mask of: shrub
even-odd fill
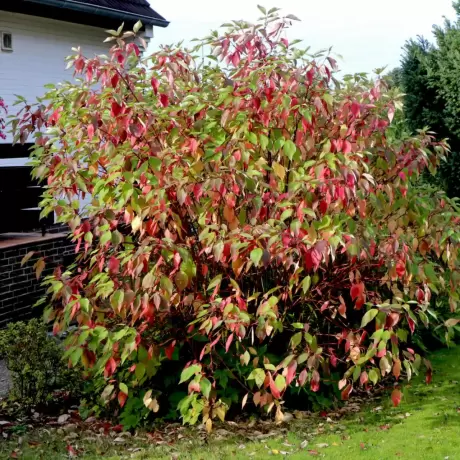
[[[35,131],[34,175],[48,183],[43,203],[45,213],[55,211],[60,221],[70,225],[80,254],[74,268],[46,279],[52,297],[46,315],[58,333],[76,320],[79,329],[68,338],[68,355],[74,364],[81,363],[94,378],[104,378],[103,400],[126,408],[129,398],[139,398],[158,417],[167,416],[180,397],[177,409],[186,424],[202,420],[210,430],[214,420],[249,404],[281,417],[285,393],[293,403],[326,388],[346,399],[359,387],[367,389],[391,376],[396,385],[420,370],[423,360],[409,343],[416,327],[427,325],[437,314],[430,309],[431,292],[447,295],[454,310],[458,296],[458,234],[453,230],[460,218],[456,205],[441,194],[421,194],[412,185],[425,168],[433,171],[446,152],[446,145],[425,132],[410,138],[390,124],[400,104],[397,89],[388,89],[382,80],[356,75],[338,82],[334,76],[337,63],[329,56],[311,55],[281,36],[294,17],[279,17],[275,8],[257,25],[234,21],[222,36],[215,32],[200,44],[211,48],[210,64],[199,64],[193,53],[179,47],[165,47],[143,61],[130,33],[114,33],[110,57],[85,57],[80,50],[68,60],[81,80],[50,88],[42,101],[47,105],[23,111],[16,125],[18,138]],[[92,201],[85,209],[79,209],[79,199],[90,193]],[[401,392],[395,386],[392,399],[398,404]],[[432,369],[426,361],[428,381]]]
[[[6,125],[4,117],[7,113],[7,106],[6,106],[2,97],[0,97],[0,139],[6,139],[6,136],[4,132]]]
[[[75,392],[79,384],[79,379],[75,379],[75,373],[68,369],[63,359],[64,350],[57,340],[48,334],[46,325],[42,322],[35,319],[28,322],[22,322],[10,323],[5,330],[0,331],[0,357],[6,361],[6,365],[11,374],[13,384],[10,397],[18,402],[24,407],[29,407],[52,400],[55,390],[62,390]]]

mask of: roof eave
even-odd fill
[[[109,17],[123,21],[136,21],[140,20],[144,26],[156,26],[164,28],[169,25],[169,21],[164,19],[154,18],[147,16],[123,11],[106,7],[89,5],[75,0],[23,0],[26,2],[48,5],[48,6],[77,11],[85,13]]]

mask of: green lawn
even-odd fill
[[[108,458],[113,459],[132,458],[139,459],[201,459],[208,460],[232,458],[239,459],[284,457],[303,459],[311,456],[332,459],[353,459],[357,458],[377,460],[400,458],[404,459],[460,459],[460,348],[440,351],[430,356],[435,370],[432,385],[427,385],[419,378],[406,391],[401,406],[393,409],[388,395],[361,406],[359,412],[346,411],[345,415],[333,414],[329,418],[310,416],[300,420],[294,419],[289,426],[278,426],[253,421],[238,425],[228,424],[217,427],[209,438],[202,430],[171,426],[160,432],[153,433],[153,437],[142,434],[137,438],[116,435],[112,437],[98,436],[90,431],[78,430],[70,435],[42,430],[16,434],[9,440],[0,442],[0,459],[11,457],[29,459],[69,459],[68,444],[79,453],[78,457],[90,459]]]

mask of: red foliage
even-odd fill
[[[434,169],[447,147],[425,132],[414,138],[397,138],[390,123],[398,104],[382,79],[370,80],[360,76],[335,86],[335,60],[314,60],[279,36],[291,20],[271,14],[268,29],[231,27],[227,34],[206,39],[214,55],[230,67],[210,66],[198,69],[189,51],[166,47],[152,56],[150,71],[139,64],[138,49],[118,37],[110,58],[86,58],[80,53],[72,58],[76,75],[85,75],[89,83],[67,83],[47,95],[49,106],[23,111],[16,135],[21,138],[38,129],[35,176],[48,179],[44,211],[55,211],[70,227],[81,254],[71,274],[64,273],[51,279],[53,306],[47,313],[58,331],[68,327],[70,310],[80,326],[70,343],[74,349],[90,346],[95,356],[91,373],[113,379],[126,368],[130,368],[128,385],[136,389],[161,369],[163,361],[180,355],[185,361],[180,383],[189,382],[190,395],[181,402],[180,410],[185,422],[195,422],[201,410],[204,422],[216,417],[223,419],[227,408],[218,379],[225,375],[246,400],[249,392],[255,405],[280,411],[280,400],[290,385],[310,385],[312,392],[321,390],[320,380],[334,368],[343,372],[342,399],[348,399],[355,386],[375,384],[392,373],[398,379],[416,372],[422,359],[405,347],[407,326],[413,333],[418,321],[426,322],[431,289],[443,291],[455,299],[458,276],[457,242],[448,229],[455,211],[443,197],[443,207],[436,205],[441,198],[422,195],[412,184],[425,168]],[[90,193],[93,203],[85,210],[78,210],[74,201]],[[156,413],[158,404],[149,391],[144,403]],[[121,391],[117,396],[123,406],[127,395]]]

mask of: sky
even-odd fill
[[[261,4],[268,9],[274,6],[282,8],[281,14],[293,14],[300,18],[301,22],[295,23],[288,33],[288,39],[302,39],[306,45],[311,46],[311,51],[332,47],[332,52],[341,55],[339,66],[344,73],[366,72],[371,73],[374,69],[386,66],[390,70],[400,64],[401,50],[406,40],[421,35],[428,39],[432,38],[432,25],[444,23],[443,16],[454,20],[455,16],[451,0],[278,0],[274,3],[266,3],[262,0],[149,0],[153,8],[171,23],[166,29],[156,27],[154,32],[155,36],[150,46],[153,51],[161,44],[170,44],[183,40],[187,42],[193,38],[206,36],[210,30],[219,28],[220,25],[234,19],[256,20],[260,15],[257,4]]]

